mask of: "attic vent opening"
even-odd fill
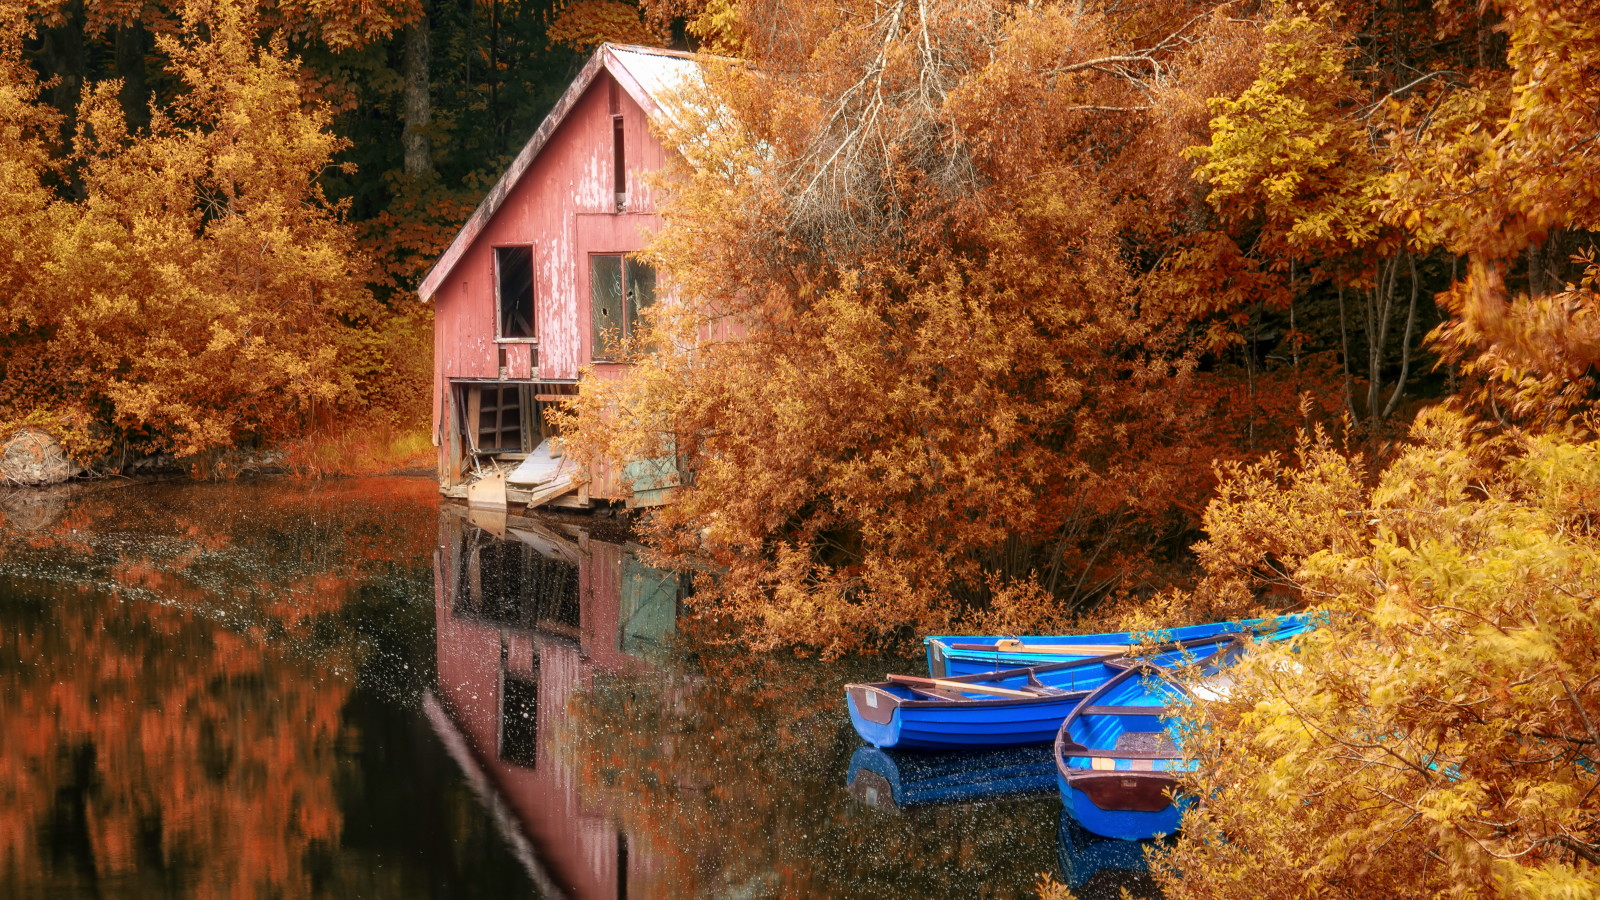
[[[620,213],[625,211],[627,206],[627,179],[624,124],[622,115],[615,113],[612,117],[613,170],[613,185],[616,211]]]

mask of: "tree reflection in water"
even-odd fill
[[[416,895],[443,888],[528,886],[429,734],[416,734],[415,701],[431,678],[427,588],[437,502],[431,480],[364,479],[337,482],[154,486],[104,491],[61,501],[48,521],[31,514],[40,504],[6,504],[0,542],[0,896],[41,896],[182,894],[199,896]]]
[[[569,708],[579,778],[586,788],[614,803],[628,831],[660,861],[659,881],[670,893],[700,896],[1030,896],[1038,873],[1052,868],[1057,799],[1048,795],[901,810],[868,805],[849,796],[844,776],[858,740],[840,711],[842,674],[837,666],[792,660],[747,659],[707,661],[704,678],[627,679],[605,683],[579,695]]]
[[[850,798],[844,779],[856,742],[838,700],[842,681],[895,665],[878,659],[840,667],[771,657],[682,656],[677,579],[642,565],[625,537],[598,530],[604,519],[507,519],[470,524],[460,508],[440,505],[429,480],[361,479],[337,482],[151,486],[70,497],[41,517],[38,504],[0,506],[0,897],[120,894],[440,896],[538,892],[579,896],[1027,896],[1038,872],[1052,869],[1057,801],[1050,796],[899,811],[878,809]]]

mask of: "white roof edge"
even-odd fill
[[[629,69],[627,56],[636,54],[670,58],[696,63],[706,58],[696,54],[641,46],[605,43],[600,45],[534,133],[494,185],[418,287],[421,302],[429,302],[526,173],[534,160],[602,70],[609,72],[634,101],[653,119],[665,114],[652,90],[659,85],[648,84]]]

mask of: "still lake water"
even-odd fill
[[[1131,845],[1090,840],[1062,822],[1046,753],[1028,751],[979,760],[889,755],[860,748],[840,700],[844,681],[917,666],[916,660],[864,660],[837,667],[790,659],[695,655],[676,634],[682,594],[675,576],[645,567],[608,518],[470,519],[423,478],[150,485],[76,492],[70,499],[0,494],[0,896],[457,897],[1031,897],[1040,872],[1077,884],[1084,897],[1115,896],[1117,884],[1147,890]],[[975,766],[1031,793],[971,797]]]

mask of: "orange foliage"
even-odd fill
[[[643,19],[639,7],[617,0],[568,0],[558,6],[547,27],[547,36],[552,45],[563,45],[579,51],[587,51],[605,42],[642,45],[658,45],[666,43],[668,36],[661,28]]]
[[[1204,93],[1249,79],[1248,29],[1205,3],[1083,11],[1074,3],[998,9],[983,3],[857,4],[822,7],[803,17],[755,3],[746,12],[773,32],[748,47],[753,66],[710,66],[708,94],[687,98],[668,137],[690,163],[677,173],[667,229],[650,252],[679,295],[653,312],[654,342],[640,348],[632,378],[614,385],[591,383],[569,428],[575,457],[677,455],[687,483],[648,526],[663,556],[717,573],[697,600],[722,607],[757,645],[798,642],[837,653],[976,621],[1023,630],[1075,610],[1112,588],[1157,582],[1160,542],[1195,519],[1211,484],[1210,461],[1289,441],[1292,427],[1256,428],[1257,420],[1332,408],[1330,386],[1309,369],[1219,365],[1198,380],[1204,353],[1246,342],[1241,324],[1220,321],[1223,336],[1198,339],[1220,310],[1170,286],[1160,255],[1185,246],[1171,225],[1194,200],[1180,149],[1204,137]],[[740,341],[708,340],[730,322]]]
[[[298,66],[277,38],[258,48],[255,12],[239,2],[184,5],[181,34],[156,37],[184,91],[137,135],[127,132],[112,81],[85,89],[67,177],[81,185],[82,198],[43,186],[52,168],[44,144],[51,117],[37,105],[38,86],[20,59],[24,22],[11,21],[0,36],[0,102],[11,127],[0,142],[0,179],[5,179],[10,264],[0,274],[12,289],[0,328],[0,419],[58,408],[68,396],[91,412],[102,434],[137,452],[166,451],[182,456],[299,433],[311,422],[370,404],[403,416],[414,415],[428,377],[429,317],[420,309],[397,314],[377,302],[359,280],[365,272],[341,208],[327,200],[318,179],[345,143],[330,132],[331,112],[302,95]]]
[[[357,661],[345,647],[328,654],[306,652],[318,621],[348,605],[364,581],[393,571],[393,561],[426,559],[436,496],[429,480],[341,481],[295,488],[225,485],[168,493],[162,488],[108,491],[76,500],[55,523],[0,521],[0,558],[6,565],[8,627],[0,629],[0,719],[6,727],[6,753],[0,753],[0,880],[11,893],[79,892],[88,888],[83,878],[130,893],[170,890],[175,882],[197,895],[224,897],[301,896],[314,892],[309,857],[340,845],[344,823],[339,804],[340,760],[354,739],[344,717]],[[43,826],[62,817],[84,834],[86,871],[62,863],[52,851],[62,839]],[[15,576],[44,571],[100,587],[53,587]]]
[[[1435,293],[1450,318],[1434,333],[1433,347],[1488,383],[1478,396],[1497,417],[1510,412],[1529,420],[1560,421],[1595,396],[1594,369],[1600,365],[1600,304],[1594,289],[1593,234],[1600,229],[1600,173],[1592,147],[1594,110],[1600,97],[1600,36],[1593,4],[1579,0],[1506,0],[1473,7],[1444,4],[1331,3],[1317,7],[1282,6],[1261,21],[1262,66],[1253,84],[1237,97],[1218,97],[1210,145],[1197,148],[1212,203],[1237,238],[1269,269],[1307,271],[1351,291],[1351,316],[1367,321],[1396,301],[1399,270],[1409,267],[1410,310],[1417,310],[1417,293]],[[1376,362],[1369,373],[1368,411],[1380,417],[1397,404],[1378,407]],[[1387,314],[1377,316],[1375,361],[1382,361]],[[1402,354],[1409,348],[1414,321],[1408,312]],[[1436,275],[1417,276],[1431,259]]]

